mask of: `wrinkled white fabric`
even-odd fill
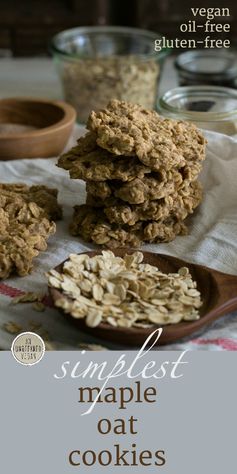
[[[189,220],[190,232],[188,236],[177,237],[174,241],[168,244],[146,245],[144,249],[176,256],[188,261],[205,265],[230,274],[237,274],[237,139],[206,131],[206,136],[208,140],[207,157],[201,177],[204,187],[204,198],[202,204]],[[79,180],[70,180],[67,172],[55,166],[57,159],[42,159],[30,160],[25,159],[4,162],[0,162],[0,182],[24,182],[28,184],[44,184],[50,187],[56,187],[59,191],[59,201],[63,204],[64,214],[64,219],[57,223],[57,233],[50,239],[47,251],[43,252],[35,261],[34,271],[28,276],[23,278],[13,277],[2,283],[8,286],[25,291],[37,291],[45,293],[47,288],[44,272],[66,259],[69,253],[83,251],[94,247],[68,234],[68,226],[72,213],[73,205],[85,202],[85,184]],[[4,330],[4,323],[12,321],[20,325],[25,331],[32,321],[42,324],[42,328],[48,331],[51,341],[56,349],[77,349],[80,342],[92,342],[96,340],[92,337],[81,333],[69,323],[54,308],[47,308],[45,312],[38,313],[33,310],[31,304],[9,305],[10,297],[3,293],[8,293],[8,288],[0,290],[0,348],[9,349],[14,336]],[[221,318],[199,334],[194,335],[188,340],[181,341],[159,349],[170,349],[215,350],[232,349],[237,350],[237,312]],[[76,127],[70,145],[76,137],[83,133],[83,129]],[[108,347],[120,348],[103,342],[98,341]]]

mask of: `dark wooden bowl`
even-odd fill
[[[35,98],[10,98],[0,100],[0,126],[1,130],[0,137],[0,160],[4,160],[41,157],[42,158],[57,156],[62,152],[70,136],[76,117],[76,112],[72,106],[62,101],[53,101]],[[19,131],[4,131],[4,124],[8,124],[33,127],[36,129],[17,132]]]
[[[144,258],[144,262],[156,266],[162,271],[166,273],[175,272],[182,266],[188,267],[193,278],[197,282],[197,286],[201,294],[203,304],[199,311],[201,316],[199,320],[178,323],[163,326],[163,332],[157,344],[166,344],[190,335],[204,326],[210,323],[228,312],[237,308],[237,276],[227,275],[200,265],[192,264],[170,256],[147,252],[143,252]],[[117,328],[103,322],[95,328],[89,328],[83,319],[75,319],[70,315],[63,312],[66,318],[77,326],[78,328],[99,338],[126,345],[137,346],[142,345],[146,339],[157,326],[148,329],[142,328]],[[61,291],[49,287],[49,292],[54,304],[61,295]],[[117,256],[123,256],[127,253],[133,253],[134,250],[121,249],[113,252]],[[97,251],[83,252],[92,257],[101,253]],[[55,268],[60,272],[64,262],[63,262]]]

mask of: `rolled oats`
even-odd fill
[[[109,324],[114,327],[150,327],[154,324],[166,324],[177,323],[183,320],[194,320],[199,318],[198,310],[202,304],[200,292],[192,287],[197,286],[192,279],[188,269],[183,267],[176,273],[163,274],[157,267],[143,263],[143,253],[135,252],[124,257],[115,257],[112,252],[103,252],[103,254],[78,260],[79,264],[78,276],[75,272],[75,263],[78,258],[74,255],[70,255],[69,260],[64,264],[62,273],[55,276],[52,285],[51,270],[48,275],[49,285],[60,290],[61,296],[56,301],[56,306],[62,309],[76,318],[83,318],[88,326],[97,327],[101,322]],[[88,289],[87,285],[81,286],[82,281],[89,279],[80,280],[81,271],[79,266],[90,263],[90,273],[92,273],[96,283]],[[74,291],[70,293],[70,298],[63,287],[64,273],[64,267],[66,267],[67,277],[71,279]],[[68,270],[71,264],[74,269],[73,275],[68,276]],[[82,294],[78,295],[76,286],[80,287]],[[109,288],[110,292],[104,292],[104,288]],[[184,281],[187,287],[185,291],[183,285]]]
[[[99,284],[97,283],[93,285],[92,290],[92,294],[95,301],[102,301],[104,295],[104,291],[102,286]]]
[[[97,326],[101,323],[102,319],[103,312],[98,309],[99,310],[90,310],[87,315],[86,318],[86,322],[87,326],[92,327],[92,328]]]
[[[81,58],[74,62],[65,62],[63,68],[62,77],[65,95],[65,99],[76,108],[80,121],[85,122],[91,110],[99,109],[106,106],[107,102],[111,99],[115,97],[121,100],[127,100],[135,103],[139,103],[145,107],[150,108],[154,108],[157,91],[157,81],[159,73],[159,67],[156,61],[152,60],[143,60],[133,54],[128,56],[115,56],[92,58]]]

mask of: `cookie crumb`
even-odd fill
[[[32,306],[32,308],[36,311],[41,312],[45,311],[46,307],[45,304],[39,301],[35,302]]]
[[[109,349],[101,345],[86,343],[80,343],[79,342],[78,347],[83,350],[94,351],[105,351],[109,350]]]
[[[39,294],[32,292],[28,292],[21,295],[17,296],[12,299],[10,303],[11,304],[15,305],[21,303],[27,303],[36,302],[40,302],[43,297],[41,294]]]
[[[4,330],[10,334],[16,334],[20,333],[23,329],[20,325],[12,321],[9,321],[3,325]]]

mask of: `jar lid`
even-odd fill
[[[184,87],[179,87],[168,91],[159,99],[158,106],[159,111],[165,115],[168,113],[171,115],[185,119],[195,120],[197,118],[204,120],[225,120],[228,118],[237,114],[237,91],[234,89],[224,87],[212,86],[188,86]]]
[[[219,82],[232,79],[237,77],[237,56],[234,52],[223,50],[218,50],[206,50],[188,51],[183,53],[178,56],[175,62],[175,66],[181,75],[191,79],[195,78],[197,80],[206,80],[215,82]]]

